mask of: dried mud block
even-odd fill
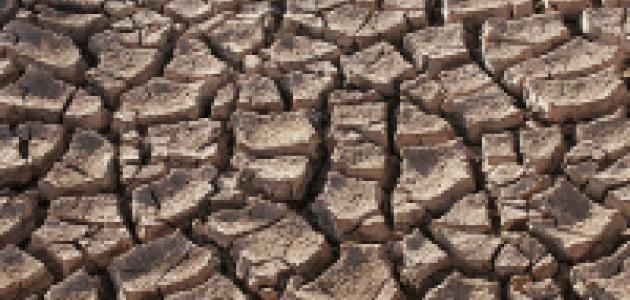
[[[260,57],[262,61],[264,73],[273,78],[277,78],[289,72],[303,69],[308,64],[325,61],[335,62],[339,59],[340,51],[336,45],[324,41],[313,39],[303,36],[297,36],[287,33],[281,33],[270,47],[260,51]]]
[[[235,141],[235,151],[242,151],[255,156],[302,155],[309,157],[316,157],[319,143],[319,137],[316,130],[309,120],[306,114],[301,112],[289,112],[277,113],[269,115],[262,115],[250,112],[242,112],[233,116],[233,126]]]
[[[620,247],[611,255],[592,262],[588,262],[576,265],[571,269],[570,278],[573,290],[581,297],[585,299],[593,298],[596,299],[622,299],[628,296],[630,284],[630,244],[626,243]]]
[[[102,288],[99,279],[86,273],[85,270],[80,270],[75,272],[59,283],[52,286],[44,296],[44,300],[56,300],[75,299],[96,300],[100,299],[100,295],[102,295]]]
[[[383,204],[384,193],[378,182],[363,180],[345,176],[335,172],[329,172],[327,176],[323,191],[318,195],[315,201],[311,206],[311,211],[315,214],[318,223],[328,235],[339,241],[353,240],[366,241],[381,241],[389,237],[389,233],[384,216],[380,209]]]
[[[562,259],[568,259],[572,261],[579,261],[607,250],[606,248],[614,245],[614,241],[626,227],[626,221],[619,211],[612,209],[608,209],[594,203],[568,182],[562,178],[557,180],[554,186],[532,197],[530,204],[528,226],[531,233],[545,243],[547,247]]]
[[[387,103],[383,102],[368,102],[355,104],[351,103],[336,105],[331,109],[331,127],[328,139],[329,144],[333,146],[338,142],[346,140],[360,140],[367,141],[386,148],[388,147],[387,128],[388,119],[387,108]],[[358,137],[353,138],[353,134]]]
[[[515,148],[515,140],[514,135],[510,132],[506,132],[504,133],[498,133],[484,134],[481,139],[482,149],[482,167],[484,172],[486,172],[492,167],[505,164],[518,164]]]
[[[122,48],[120,49],[112,49],[98,53],[98,65],[86,72],[87,81],[97,87],[102,94],[110,107],[117,107],[119,102],[118,97],[129,88],[143,84],[159,72],[162,61],[162,55],[158,49],[142,48]]]
[[[394,93],[395,85],[400,81],[406,79],[410,79],[415,73],[413,66],[404,59],[401,54],[397,52],[396,48],[389,43],[381,42],[352,55],[343,55],[340,59],[341,67],[346,80],[347,84],[367,88],[373,88],[384,94],[389,95]]]
[[[119,154],[118,156],[119,166],[118,175],[121,183],[127,196],[130,196],[132,191],[139,186],[159,179],[165,176],[168,172],[168,167],[165,163],[155,162],[147,162],[145,158],[148,155],[145,142],[147,140],[139,135],[138,131],[132,130],[122,134],[120,138]]]
[[[274,201],[287,202],[298,202],[302,201],[314,172],[312,163],[308,157],[291,155],[285,156],[277,156],[270,158],[257,158],[241,153],[236,153],[231,161],[232,167],[240,172],[241,186],[244,190],[251,194],[256,194],[261,193]]]
[[[10,244],[18,244],[26,238],[35,227],[37,203],[37,195],[35,191],[28,191],[20,194],[0,196],[0,248]]]
[[[115,184],[115,169],[114,171],[115,150],[112,144],[105,138],[93,131],[89,130],[77,129],[72,138],[68,150],[60,161],[55,162],[51,170],[38,183],[39,192],[47,199],[53,199],[59,196],[82,193],[81,194],[93,193],[112,190]]]
[[[108,268],[109,273],[116,289],[118,299],[150,299],[161,296],[168,297],[169,294],[190,289],[205,282],[211,276],[218,271],[219,263],[218,253],[215,249],[197,246],[188,240],[178,231],[145,244],[137,245],[129,251],[115,258]]]
[[[75,82],[81,82],[83,79],[83,73],[85,69],[85,63],[82,58],[80,51],[70,38],[62,34],[46,29],[18,20],[14,20],[4,26],[1,34],[0,49],[5,52],[20,65],[25,66],[31,65],[45,69],[56,76],[65,80]]]
[[[321,110],[324,102],[329,93],[337,86],[340,80],[337,68],[330,62],[316,62],[311,64],[306,65],[303,70],[295,71],[285,74],[281,80],[280,84],[283,90],[287,91],[290,98],[292,109],[308,109]]]
[[[236,264],[235,269],[236,277],[243,281],[250,290],[266,299],[273,294],[280,295],[281,281],[291,275],[296,275],[306,277],[314,277],[330,260],[331,256],[330,247],[325,240],[323,235],[314,231],[306,221],[299,216],[293,214],[289,215],[270,226],[261,230],[239,238],[234,241],[229,251]]]
[[[415,105],[408,102],[401,102],[398,108],[396,119],[397,123],[395,137],[396,149],[400,152],[405,148],[411,146],[429,146],[446,142],[455,136],[452,126],[447,121],[436,115],[425,113]]]
[[[158,124],[159,123],[171,123],[188,120],[193,120],[199,117],[202,112],[203,107],[203,103],[206,97],[203,82],[185,83],[177,83],[161,77],[154,77],[145,84],[141,86],[131,89],[120,97],[121,104],[118,110],[114,113],[112,126],[117,132],[133,129],[137,126]]]
[[[207,91],[205,92],[209,95],[215,94],[218,88],[226,83],[231,74],[231,70],[227,64],[214,56],[204,42],[197,40],[184,38],[179,40],[175,49],[173,58],[164,69],[164,76],[169,80],[181,82],[188,82],[203,81]]]
[[[88,37],[94,33],[103,29],[107,24],[107,20],[105,15],[98,13],[78,13],[63,11],[44,5],[36,5],[35,8],[36,15],[34,17],[37,23],[42,27],[51,29],[72,38],[75,42],[80,43],[87,41]]]
[[[514,65],[505,71],[503,77],[503,82],[509,91],[515,94],[523,94],[523,90],[527,85],[528,82],[538,79],[550,79],[554,80],[569,79],[576,77],[585,76],[606,69],[610,67],[614,69],[620,67],[624,54],[618,46],[606,45],[595,42],[591,42],[585,39],[579,37],[573,39],[550,52],[542,56],[529,59]]]
[[[536,280],[542,280],[548,278],[553,278],[558,269],[558,263],[554,257],[547,250],[543,244],[526,232],[518,232],[502,231],[501,238],[504,243],[497,255],[494,261],[494,270],[497,275],[504,277],[525,275]]]
[[[570,149],[565,158],[566,169],[570,169],[570,165],[591,161],[596,165],[601,164],[605,161],[614,161],[625,155],[630,149],[630,140],[626,138],[630,133],[630,120],[624,117],[611,116],[604,117],[585,123],[578,124],[576,130],[576,145]]]
[[[525,228],[528,216],[528,202],[534,194],[550,187],[552,183],[550,177],[545,175],[533,175],[521,177],[512,182],[502,185],[489,186],[489,191],[496,199],[496,204],[498,213],[500,220],[500,226],[503,231],[519,228]]]
[[[571,79],[547,80],[532,80],[525,85],[526,104],[533,112],[543,119],[552,122],[561,123],[565,121],[599,117],[612,112],[621,106],[627,104],[628,92],[624,82],[617,73],[609,69],[601,72]]]
[[[400,39],[407,30],[423,28],[426,24],[426,1],[416,1],[405,4],[399,3],[402,1],[384,1],[383,10],[377,9],[377,1],[334,1],[313,5],[302,0],[298,0],[302,3],[295,1],[287,3],[287,12],[283,20],[282,30],[319,37],[338,45],[344,52],[350,52],[354,49],[363,49],[383,40],[394,42]]]
[[[0,298],[11,300],[23,299],[30,295],[43,293],[53,282],[53,277],[42,263],[25,252],[13,245],[8,245],[0,249]]]
[[[40,2],[53,7],[66,8],[76,10],[80,12],[94,12],[100,10],[104,4],[105,0],[44,0]]]
[[[520,18],[525,17],[534,13],[534,1],[530,0],[510,0],[506,1],[502,0],[442,0],[442,15],[446,23],[462,22],[469,26],[482,24],[484,20],[494,17],[500,17],[505,19],[514,18]]]
[[[527,300],[546,299],[559,300],[564,299],[561,288],[551,279],[547,279],[539,281],[533,281],[529,276],[515,276],[509,283],[509,294],[510,299],[520,299]]]
[[[217,176],[217,170],[210,166],[194,169],[173,169],[164,177],[156,181],[135,188],[132,193],[131,210],[137,236],[141,241],[146,242],[165,235],[175,228],[186,226],[193,218],[202,212],[209,202],[209,197],[216,191],[212,183]]]
[[[522,129],[519,133],[519,138],[520,152],[523,157],[523,164],[532,170],[537,173],[548,173],[557,169],[561,164],[565,149],[564,139],[560,127],[556,126],[548,127],[535,127]]]
[[[149,127],[145,143],[149,149],[151,163],[165,163],[171,166],[181,166],[192,167],[205,164],[211,164],[218,167],[222,167],[226,164],[228,157],[228,137],[222,122],[202,118],[192,121],[187,121],[171,124],[166,124],[156,125]]]
[[[556,11],[560,12],[565,15],[575,15],[580,13],[584,10],[592,6],[591,1],[585,0],[544,0],[544,6],[545,12],[552,11]]]
[[[221,173],[217,179],[215,184],[218,190],[210,199],[211,203],[210,206],[213,211],[220,209],[236,208],[245,206],[246,202],[246,193],[241,189],[240,182],[241,178],[237,172],[224,172],[226,173]]]
[[[236,109],[239,111],[252,111],[264,113],[269,112],[280,112],[284,110],[284,103],[279,90],[275,83],[271,78],[256,74],[241,74],[237,80],[238,96],[236,102]]]
[[[355,177],[364,180],[376,181],[382,186],[387,185],[390,178],[391,170],[392,157],[388,155],[385,148],[377,144],[369,142],[353,141],[336,141],[336,144],[331,153],[331,169],[347,176]],[[359,140],[360,136],[355,138]]]
[[[0,119],[3,123],[12,122],[21,122],[26,120],[39,121],[50,123],[60,123],[64,107],[70,100],[75,91],[75,87],[60,80],[55,79],[51,73],[37,67],[29,66],[19,79],[15,82],[6,86],[0,90]]]
[[[393,251],[400,276],[401,283],[417,291],[427,287],[430,283],[432,276],[444,271],[450,266],[450,262],[447,253],[422,234],[419,229],[415,229],[412,233],[404,236],[401,241],[395,242]]]
[[[470,299],[493,299],[497,300],[500,299],[500,290],[499,283],[480,278],[472,278],[464,277],[460,272],[454,272],[445,279],[442,283],[428,291],[424,299],[428,300],[449,299],[459,300]]]
[[[425,73],[429,76],[434,76],[441,71],[456,67],[470,61],[470,59],[465,41],[465,30],[461,23],[455,24],[448,24],[442,27],[431,27],[411,33],[406,34],[403,40],[403,49],[412,56],[415,69]]]
[[[590,8],[583,11],[582,12],[580,20],[581,31],[588,37],[600,43],[621,46],[619,47],[625,51],[630,50],[630,44],[627,40],[626,36],[627,26],[627,8]]]
[[[244,300],[248,299],[246,295],[229,279],[221,274],[215,273],[205,282],[189,290],[172,293],[165,297],[165,300]]]
[[[92,95],[81,89],[74,93],[72,100],[65,111],[63,121],[65,126],[72,128],[80,127],[97,131],[105,128],[108,126],[111,115],[110,111],[106,109],[100,96]]]
[[[156,12],[148,9],[139,9],[129,16],[112,23],[107,30],[94,34],[89,38],[88,49],[95,55],[100,53],[128,48],[149,48],[161,50],[165,50],[168,42],[172,39],[175,33],[174,24],[171,19]]]
[[[289,211],[286,205],[281,203],[276,203],[256,198],[249,198],[247,206],[237,209],[221,209],[200,220],[196,220],[192,222],[192,231],[194,236],[202,240],[215,242],[220,246],[224,248],[231,248],[233,242],[238,239],[263,230],[277,223],[288,215]]]
[[[530,58],[542,55],[570,39],[570,33],[568,28],[564,25],[560,14],[554,13],[547,14],[538,14],[520,19],[512,20],[508,20],[501,18],[490,18],[484,22],[481,33],[481,52],[486,69],[499,79],[505,70],[513,65]]]
[[[449,70],[442,71],[438,74],[437,79],[443,92],[444,97],[448,99],[460,98],[474,94],[494,87],[498,87],[488,75],[476,64],[465,64],[465,65]]]
[[[164,6],[164,13],[175,20],[185,23],[197,23],[211,16],[215,9],[213,1],[201,0],[169,0]]]
[[[586,186],[585,191],[589,196],[600,201],[606,195],[607,191],[630,184],[630,153],[629,153],[606,168],[594,174],[589,180]]]
[[[275,25],[274,9],[271,2],[264,1],[262,2],[251,2],[244,4],[238,11],[221,13],[189,28],[185,35],[199,37],[209,41],[212,48],[216,50],[219,56],[226,59],[230,62],[236,64],[241,64],[247,55],[253,54],[257,52],[265,46],[265,42],[270,39]]]
[[[501,239],[488,233],[491,231],[491,223],[488,208],[488,199],[485,193],[479,193],[466,196],[454,204],[452,208],[443,216],[439,219],[435,219],[431,222],[430,229],[437,241],[443,245],[452,256],[453,260],[453,264],[469,272],[487,272],[491,270],[494,255],[501,245]]]
[[[0,58],[0,86],[4,87],[7,84],[12,82],[18,78],[19,74],[19,68],[15,62],[9,58]]]
[[[467,159],[463,143],[459,140],[453,140],[446,143],[433,146],[409,147],[403,150],[401,155],[403,160],[401,170],[401,175],[393,192],[391,204],[391,209],[393,216],[394,228],[403,229],[421,220],[427,211],[432,214],[437,214],[445,211],[458,199],[475,190],[475,182],[470,164]]]
[[[467,140],[474,142],[479,142],[483,133],[488,133],[497,132],[520,125],[523,121],[523,113],[515,104],[515,100],[507,94],[496,85],[493,85],[485,89],[460,98],[447,98],[443,103],[442,108],[445,113],[453,119],[455,125],[465,129]]]
[[[62,197],[51,200],[47,218],[42,226],[33,232],[27,249],[42,258],[55,274],[66,276],[81,268],[93,269],[97,267],[106,267],[114,257],[121,254],[132,247],[133,242],[118,207],[119,199],[115,194],[99,194],[92,196]]]
[[[228,121],[235,110],[236,106],[237,96],[237,89],[234,83],[228,83],[218,89],[213,100],[211,105],[210,112],[211,119],[215,120]]]
[[[8,124],[0,125],[0,153],[2,153],[0,160],[0,183],[4,185],[15,185],[26,184],[31,180],[40,176],[47,172],[53,164],[63,153],[65,133],[61,126],[53,124],[43,124],[39,122],[27,122],[17,126],[13,131]]]
[[[284,293],[283,298],[289,300],[322,298],[355,300],[368,298],[373,299],[401,299],[403,294],[395,280],[390,263],[386,257],[384,247],[377,244],[354,244],[350,243],[341,245],[339,260],[313,280]]]
[[[625,216],[628,221],[630,221],[630,185],[608,192],[605,202],[605,206],[609,208],[617,209]]]
[[[350,89],[338,89],[331,92],[328,98],[328,104],[331,111],[336,107],[342,105],[353,105],[358,106],[362,104],[384,101],[383,96],[374,89],[369,89],[365,91],[354,90]]]
[[[440,82],[432,79],[425,75],[420,75],[414,79],[403,81],[400,85],[400,97],[401,103],[409,102],[419,106],[428,113],[433,114],[438,114],[440,111],[440,107],[445,97],[444,91]]]

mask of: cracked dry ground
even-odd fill
[[[67,299],[286,299],[520,299],[630,299],[630,67],[630,0],[0,0],[0,277],[0,300]]]

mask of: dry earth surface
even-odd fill
[[[142,299],[287,299],[403,299],[630,300],[630,133],[630,0],[0,0],[0,300]]]

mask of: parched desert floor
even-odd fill
[[[91,300],[292,299],[387,300],[418,299],[439,300],[557,300],[561,299],[630,300],[630,91],[630,0],[0,0],[0,285],[0,300]]]

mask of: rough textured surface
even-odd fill
[[[628,243],[630,239],[630,185],[629,0],[0,0],[0,300],[101,299],[141,300],[240,299],[283,300],[296,299],[420,299],[603,300],[628,298]]]

